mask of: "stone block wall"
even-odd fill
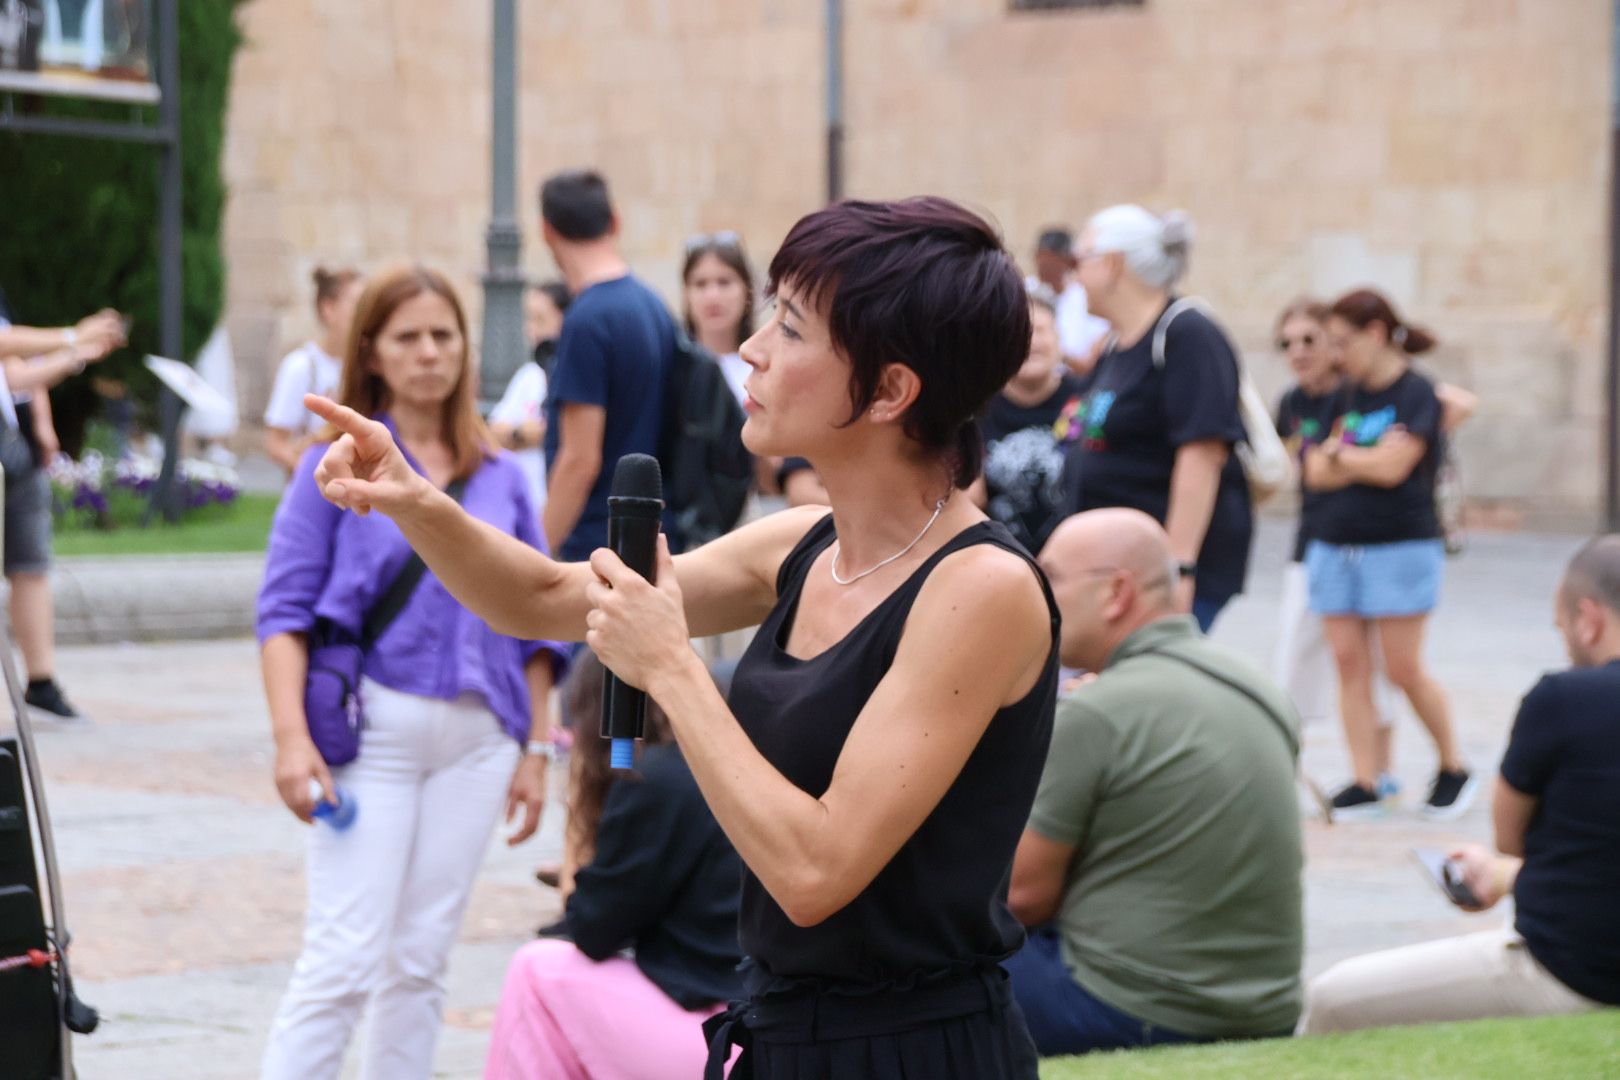
[[[1272,314],[1291,297],[1375,283],[1446,343],[1427,366],[1482,393],[1481,414],[1459,437],[1472,496],[1511,504],[1533,523],[1591,523],[1601,502],[1610,14],[1603,0],[1160,0],[1112,9],[1012,14],[1008,0],[846,0],[847,192],[863,196],[949,194],[993,214],[1022,258],[1040,229],[1124,200],[1189,210],[1200,228],[1189,285],[1223,313],[1264,387],[1279,388],[1285,375],[1269,348]],[[442,265],[475,296],[488,203],[488,4],[397,0],[256,0],[242,8],[247,41],[238,61],[228,135],[230,307],[245,415],[261,406],[276,357],[310,332],[308,271],[318,260],[374,265],[407,255]],[[695,231],[738,229],[761,266],[795,218],[820,203],[824,189],[822,5],[808,0],[607,0],[562,4],[521,0],[520,195],[528,266],[545,273],[533,194],[542,175],[565,166],[596,164],[613,181],[631,261],[673,301],[682,240]]]

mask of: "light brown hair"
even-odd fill
[[[1307,296],[1301,296],[1292,301],[1282,309],[1275,322],[1274,333],[1280,333],[1287,322],[1297,317],[1305,318],[1324,326],[1332,311],[1326,303]]]
[[[451,306],[463,343],[462,371],[444,405],[441,420],[441,436],[452,450],[455,478],[469,478],[485,460],[496,455],[496,443],[477,409],[477,390],[466,313],[450,282],[441,273],[418,264],[384,270],[369,279],[357,305],[344,354],[337,401],[366,417],[374,417],[390,408],[390,393],[382,378],[370,369],[376,338],[401,305],[428,291],[437,294]],[[329,426],[322,436],[328,441],[335,439],[337,432]]]
[[[594,852],[598,828],[610,787],[624,778],[639,783],[637,774],[617,774],[610,768],[610,741],[599,735],[599,721],[603,707],[605,667],[589,649],[580,651],[558,692],[563,713],[575,733],[570,763],[571,781],[567,802],[566,835],[582,866],[589,864]],[[644,746],[661,745],[675,741],[669,719],[649,696],[646,705]]]
[[[322,305],[337,299],[351,283],[361,280],[362,276],[358,270],[349,267],[331,268],[318,266],[312,271],[311,279],[315,289],[315,307],[318,318]]]

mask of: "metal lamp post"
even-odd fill
[[[844,170],[843,149],[844,131],[843,0],[825,0],[826,127],[826,196],[829,204],[841,200],[844,192]]]
[[[492,115],[491,150],[491,216],[486,232],[486,268],[482,278],[484,301],[480,389],[482,398],[489,404],[499,399],[512,376],[526,360],[522,310],[524,281],[520,266],[522,235],[516,212],[517,61],[518,35],[516,0],[493,0],[491,47],[491,93]]]

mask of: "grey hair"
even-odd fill
[[[1583,598],[1591,598],[1612,612],[1620,613],[1620,534],[1605,534],[1592,539],[1582,546],[1571,559],[1565,572],[1563,589],[1565,604]]]
[[[1135,204],[1120,204],[1101,211],[1089,220],[1087,228],[1092,236],[1090,250],[1097,253],[1122,253],[1128,269],[1150,287],[1168,290],[1185,274],[1195,229],[1189,216],[1183,211],[1170,211],[1160,217]]]

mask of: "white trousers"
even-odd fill
[[[1567,987],[1535,960],[1515,930],[1501,928],[1359,956],[1337,964],[1311,982],[1299,1033],[1308,1035],[1381,1027],[1429,1024],[1506,1017],[1531,1017],[1582,1013],[1601,1006]]]
[[[1279,616],[1279,630],[1274,665],[1276,680],[1295,704],[1304,724],[1325,720],[1336,721],[1339,715],[1338,680],[1335,659],[1325,637],[1322,618],[1310,610],[1308,577],[1303,563],[1291,562],[1285,570]],[[1373,668],[1373,696],[1382,727],[1392,726],[1404,696],[1390,684],[1383,670],[1382,652],[1373,629],[1371,648]]]
[[[309,831],[307,914],[303,947],[271,1031],[262,1069],[264,1080],[321,1080],[338,1077],[347,1046],[363,1008],[369,1005],[369,1030],[363,1054],[363,1076],[371,1080],[413,1080],[430,1076],[445,992],[443,973],[491,833],[499,818],[520,750],[481,701],[467,698],[450,703],[396,692],[368,680],[363,685],[367,724],[358,758],[332,775],[357,802],[357,819],[345,833],[318,822]]]

